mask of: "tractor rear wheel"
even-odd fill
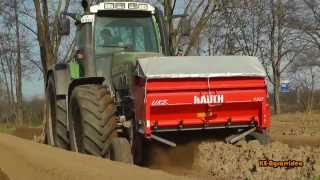
[[[110,148],[108,154],[109,158],[114,161],[117,161],[130,164],[133,164],[133,160],[131,152],[131,147],[127,139],[125,138],[114,138],[111,143]]]
[[[116,132],[117,121],[115,113],[116,113],[116,108],[110,93],[109,89],[101,85],[80,85],[73,90],[70,100],[70,130],[71,148],[76,151],[102,157],[109,157],[110,151],[110,147],[117,147],[113,149],[114,153],[118,155],[118,151],[124,151],[123,149],[119,149],[117,145],[121,144],[124,146],[118,146],[121,148],[126,148],[123,142],[125,140],[120,140],[120,143],[112,141],[118,136],[117,130]],[[119,160],[118,158],[113,160]]]
[[[67,117],[65,101],[64,99],[59,100],[57,99],[56,98],[54,82],[53,78],[49,78],[48,82],[47,91],[47,106],[46,104],[47,110],[47,120],[45,126],[46,141],[49,145],[56,146],[63,149],[69,149],[69,141],[67,129]]]
[[[133,160],[134,164],[139,165],[143,165],[144,159],[143,149],[144,147],[144,136],[137,132],[134,132],[131,138],[131,151],[133,156]]]

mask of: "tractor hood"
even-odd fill
[[[111,81],[116,76],[120,76],[124,73],[132,71],[133,72],[136,65],[138,59],[141,58],[152,57],[161,56],[161,54],[160,53],[140,52],[125,52],[121,51],[123,52],[117,52],[111,53],[97,57],[96,58],[96,67],[97,75],[101,77],[104,76],[107,81]]]
[[[134,66],[136,62],[136,60],[143,58],[154,57],[162,56],[158,53],[144,52],[118,52],[113,54],[113,63],[112,61],[113,66],[122,65],[126,63],[133,63]]]
[[[136,72],[138,76],[149,79],[176,78],[198,78],[221,77],[266,77],[265,70],[262,65],[256,57],[246,56],[184,56],[182,57],[157,57],[143,58],[138,60]]]
[[[113,53],[112,58],[112,64],[110,65],[102,66],[103,68],[106,67],[110,67],[111,74],[106,74],[105,78],[109,81],[108,77],[112,77],[111,78],[115,89],[119,89],[131,87],[132,83],[130,79],[132,78],[128,78],[128,82],[124,83],[123,76],[124,78],[124,74],[128,77],[133,77],[133,73],[134,73],[137,62],[138,59],[143,58],[162,56],[160,53],[139,52],[116,52],[118,53]]]

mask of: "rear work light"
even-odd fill
[[[138,4],[136,3],[129,3],[128,6],[129,9],[138,9]]]
[[[115,3],[115,9],[125,9],[125,3]]]
[[[114,4],[112,3],[105,3],[104,6],[105,9],[114,9]]]
[[[148,9],[148,5],[146,4],[139,4],[139,9],[146,10]]]
[[[113,2],[107,1],[109,2],[102,2],[98,4],[94,5],[90,7],[90,12],[93,13],[98,13],[99,11],[110,10],[126,10],[143,11],[148,11],[152,13],[153,15],[155,12],[155,8],[149,4],[148,3],[132,2]]]

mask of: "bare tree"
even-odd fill
[[[300,26],[309,37],[309,41],[312,42],[320,51],[320,11],[319,13],[320,7],[320,3],[319,1],[309,0],[303,0],[305,4],[311,15],[307,14],[307,19],[305,19],[299,24]],[[294,19],[297,20],[298,18]]]
[[[17,121],[20,126],[23,125],[23,106],[22,87],[22,77],[21,52],[20,37],[19,18],[18,9],[18,5],[17,0],[14,0],[13,4],[14,4],[15,27],[16,41],[16,48],[17,52],[16,63],[16,69],[15,67],[16,73],[16,88],[17,106]]]
[[[298,96],[303,98],[299,98],[298,102],[302,103],[303,106],[306,112],[311,113],[313,108],[315,93],[316,87],[316,83],[318,83],[318,77],[320,68],[318,64],[320,58],[320,54],[316,49],[318,48],[312,46],[304,50],[304,52],[300,54],[298,58],[299,60],[292,65],[290,69],[290,73],[292,74],[293,80],[295,84],[294,88],[299,90],[299,94]]]
[[[245,55],[256,56],[260,58],[266,70],[269,80],[273,86],[274,104],[275,113],[280,113],[280,85],[281,77],[287,70],[297,59],[298,55],[305,49],[309,42],[304,41],[301,35],[301,29],[291,24],[297,22],[291,18],[296,16],[298,5],[290,1],[274,0],[264,1],[266,0],[251,0],[249,1],[231,1],[224,5],[221,11],[219,11],[218,15],[211,18],[209,25],[205,32],[209,34],[209,38],[204,38],[209,47],[207,53],[210,55],[214,54],[241,55]]]
[[[8,101],[8,104],[10,108],[10,111],[15,111],[15,112],[16,120],[17,125],[23,125],[23,106],[22,83],[23,76],[24,70],[28,67],[27,63],[24,67],[24,60],[28,58],[30,50],[28,46],[27,40],[23,34],[23,32],[20,27],[21,26],[20,13],[22,0],[16,0],[12,1],[6,0],[2,2],[2,10],[3,14],[1,24],[2,27],[0,31],[1,35],[0,36],[1,41],[0,44],[0,71],[4,79]]]
[[[266,35],[267,30],[266,21],[265,14],[266,16],[266,1],[262,0],[252,0],[248,1],[225,1],[222,7],[215,15],[210,18],[208,27],[206,28],[205,33],[209,34],[203,39],[208,47],[207,53],[210,55],[216,54],[233,55],[239,54],[244,55],[259,56],[260,54],[261,44],[265,43],[266,39]]]
[[[58,54],[58,50],[61,42],[61,38],[59,34],[58,22],[59,14],[61,10],[67,11],[69,6],[70,0],[66,0],[62,10],[62,1],[58,0],[58,5],[54,12],[52,16],[53,20],[51,25],[49,22],[50,15],[49,17],[48,0],[33,0],[36,14],[37,30],[37,37],[39,45],[40,51],[42,69],[44,80],[47,76],[47,71],[49,66],[53,64],[57,61]]]
[[[261,53],[261,58],[265,67],[270,81],[273,85],[274,109],[276,114],[279,114],[281,112],[280,105],[280,88],[281,76],[290,65],[296,60],[298,55],[302,52],[306,45],[301,41],[299,41],[299,31],[291,27],[290,22],[290,11],[295,11],[284,2],[280,0],[270,0],[268,6],[266,17],[267,17],[267,34],[268,32],[267,41],[269,43],[264,43],[264,46],[260,47]],[[268,70],[270,66],[271,70]]]
[[[266,6],[266,1],[262,0],[253,0],[249,2],[253,3],[249,6],[245,3],[240,6],[240,8],[233,8],[233,16],[234,34],[235,43],[237,48],[241,54],[245,55],[254,56],[259,56],[261,45],[265,42],[264,37],[265,38],[264,34],[266,31],[266,22],[265,18]]]
[[[4,6],[3,11],[6,12],[3,18],[3,26],[8,28],[3,28],[2,34],[3,32],[8,36],[2,38],[1,49],[3,53],[1,56],[1,67],[2,71],[5,81],[7,92],[8,101],[11,106],[15,102],[15,106],[11,109],[16,111],[16,121],[17,125],[23,125],[23,112],[22,91],[22,87],[21,52],[20,32],[19,21],[19,12],[18,14],[19,9],[17,0],[12,1],[14,2],[4,1],[3,4]]]
[[[7,115],[12,114],[16,114],[15,91],[15,67],[16,69],[15,60],[16,45],[14,39],[15,38],[12,38],[13,34],[9,31],[9,27],[5,28],[3,28],[4,32],[1,32],[0,39],[0,73],[2,77],[2,85],[4,86],[6,90],[6,94],[7,102],[8,102],[7,106],[9,106],[10,113],[7,112]]]
[[[170,54],[174,56],[179,47],[185,47],[184,55],[188,55],[193,47],[195,46],[198,41],[199,36],[206,27],[210,18],[217,9],[220,8],[220,1],[214,0],[202,0],[198,1],[192,0],[187,0],[184,8],[182,13],[186,17],[182,17],[176,20],[174,12],[177,7],[177,0],[156,0],[162,7],[164,11],[166,29],[169,35]],[[184,38],[183,30],[184,30],[183,26],[187,28],[188,23],[190,26],[190,35],[187,39],[185,44],[181,44]]]

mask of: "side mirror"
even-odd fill
[[[61,14],[59,21],[59,34],[62,36],[66,36],[70,34],[70,21],[66,16],[62,15]]]

